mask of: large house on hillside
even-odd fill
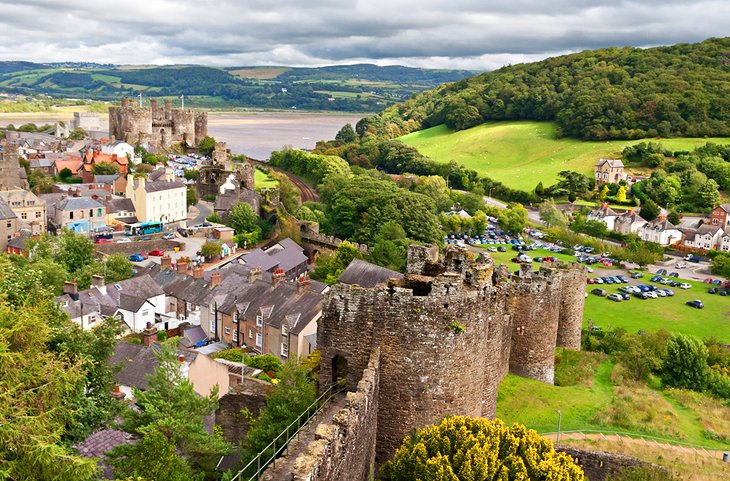
[[[618,183],[622,180],[626,180],[627,176],[624,172],[624,163],[619,159],[600,159],[594,166],[594,174],[597,186],[607,183]]]

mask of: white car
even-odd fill
[[[666,291],[662,290],[656,290],[658,291],[653,291],[660,297],[666,297],[667,295]]]
[[[686,283],[681,283],[679,287],[683,289],[690,289],[692,286],[690,284]]]
[[[650,296],[650,297],[654,299],[658,298],[658,295],[656,291],[650,291],[646,293]]]
[[[116,243],[130,243],[131,241],[131,239],[129,238],[122,238],[118,240],[117,239]]]
[[[687,267],[687,264],[683,262],[678,262],[675,266],[675,268],[679,269],[683,269]]]

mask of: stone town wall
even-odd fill
[[[95,244],[95,250],[99,253],[106,255],[117,254],[123,254],[128,256],[137,253],[147,253],[154,250],[171,251],[178,246],[180,250],[184,250],[185,246],[184,242],[173,240],[167,240],[159,238],[146,241],[137,240],[127,243]]]
[[[266,398],[273,388],[271,384],[257,379],[246,378],[243,384],[236,386],[232,392],[225,395],[219,399],[219,406],[215,413],[215,424],[221,426],[224,438],[227,442],[237,443],[245,439],[248,428],[248,419],[241,411],[248,410],[255,420],[266,404]]]
[[[571,456],[576,463],[582,467],[588,481],[602,481],[611,475],[616,474],[627,468],[645,467],[654,471],[658,470],[667,472],[666,468],[656,465],[647,463],[640,459],[628,456],[601,451],[587,450],[562,445],[554,447],[556,450],[563,452]]]
[[[586,269],[579,264],[573,264],[571,269],[566,269],[561,271],[562,282],[562,287],[559,294],[560,298],[560,313],[557,337],[557,346],[563,347],[575,350],[580,350],[581,344],[581,330],[585,300],[585,292],[583,288],[586,281]]]
[[[295,459],[290,479],[294,481],[339,481],[344,480],[355,481],[372,479],[376,473],[374,464],[379,394],[380,350],[376,348],[370,355],[367,367],[364,371],[355,391],[347,393],[346,405],[331,420],[327,420],[317,426],[314,441],[309,444],[307,451]],[[266,471],[262,479],[274,479],[268,477]]]
[[[409,251],[407,272],[404,279],[370,289],[355,286],[335,285],[326,297],[318,332],[318,345],[321,351],[320,379],[327,380],[345,377],[349,389],[355,389],[361,372],[367,367],[371,350],[381,348],[379,409],[378,418],[376,460],[379,465],[389,458],[411,429],[430,425],[449,414],[494,417],[498,383],[508,370],[549,383],[553,380],[555,347],[561,310],[562,276],[571,269],[566,267],[542,268],[535,274],[529,268],[512,277],[503,269],[496,270],[489,256],[478,259],[464,250],[448,247],[441,259],[433,246],[412,246]],[[584,274],[581,282],[567,283],[568,288],[583,292]],[[576,336],[580,339],[580,325],[576,325]]]

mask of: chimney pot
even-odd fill
[[[203,272],[204,272],[202,267],[195,267],[193,270],[193,278],[196,279],[202,279],[203,277]]]
[[[172,260],[170,256],[166,255],[161,258],[161,269],[163,270],[172,268]]]
[[[146,328],[143,330],[142,335],[143,344],[147,347],[149,347],[155,342],[157,333],[157,328],[153,326],[152,322],[147,322]]]
[[[212,272],[209,286],[211,289],[221,284],[221,276],[220,272]]]

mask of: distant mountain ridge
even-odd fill
[[[124,96],[177,97],[184,95],[188,98],[187,105],[199,107],[251,107],[255,108],[356,111],[377,111],[420,92],[473,75],[474,71],[454,70],[433,70],[399,66],[380,66],[365,64],[304,68],[290,67],[239,67],[221,68],[191,65],[155,66],[112,65],[78,62],[41,63],[11,61],[0,63],[0,92],[20,94],[44,94],[56,97],[78,97],[96,100],[116,100]]]
[[[419,94],[407,101],[387,108],[379,114],[361,121],[357,129],[360,134],[369,131],[391,138],[444,123],[453,130],[463,130],[489,121],[508,120],[555,120],[559,128],[558,135],[594,140],[681,136],[694,137],[712,136],[723,137],[730,135],[730,38],[715,38],[698,43],[643,49],[629,47],[600,49],[552,58],[537,62],[509,66],[462,80]]]

